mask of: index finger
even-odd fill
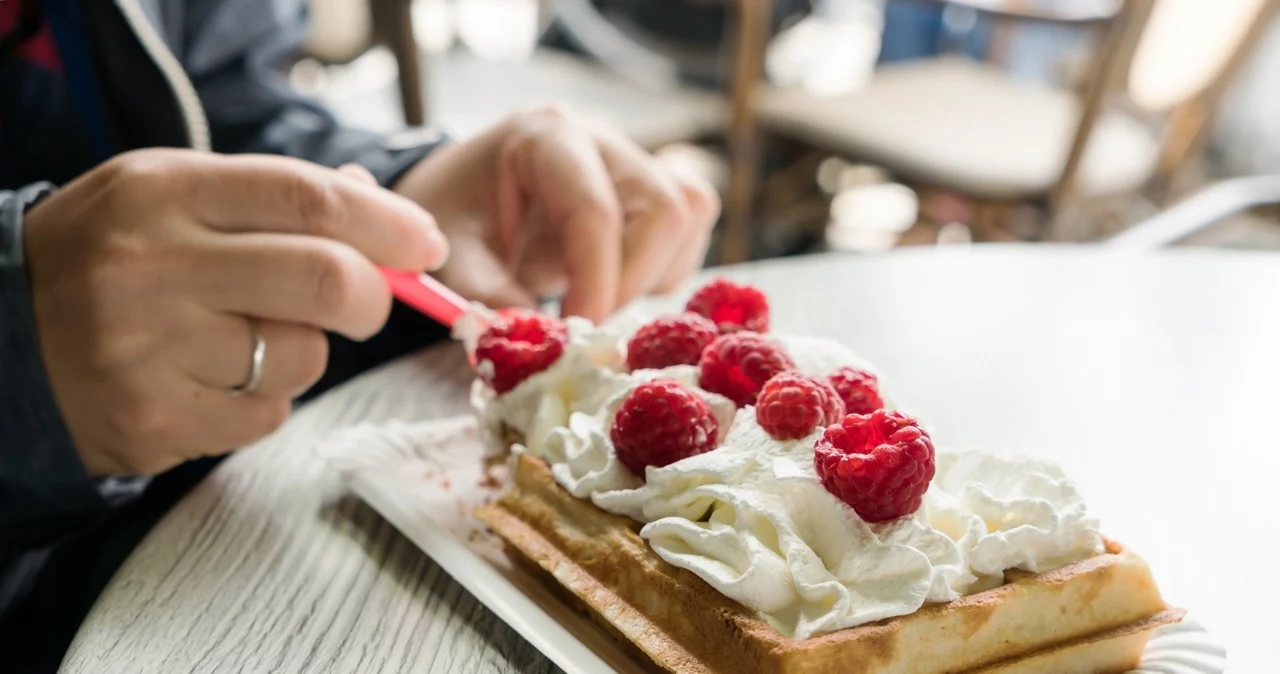
[[[213,229],[225,232],[265,231],[323,237],[350,245],[377,265],[415,271],[438,269],[447,257],[449,248],[433,217],[414,202],[395,193],[311,163],[284,157],[251,155],[237,156],[203,155],[186,166],[188,170],[175,177],[193,215]]]

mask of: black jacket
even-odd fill
[[[293,93],[276,67],[298,48],[305,36],[305,0],[77,0],[113,147],[118,151],[150,147],[184,147],[226,153],[268,153],[295,156],[332,167],[354,161],[368,168],[386,186],[441,142],[439,135],[420,128],[393,139],[340,127],[325,110]],[[41,550],[95,521],[112,507],[112,501],[128,498],[147,482],[140,479],[91,480],[82,467],[52,397],[37,347],[34,321],[23,258],[21,229],[24,212],[53,189],[61,176],[22,176],[18,184],[0,186],[0,615],[22,595],[25,577],[34,572]],[[331,337],[334,357],[360,358],[359,347]],[[394,340],[401,351],[408,348],[403,339],[382,335],[381,341]],[[66,167],[71,176],[81,167]]]

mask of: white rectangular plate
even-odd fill
[[[620,648],[602,629],[564,604],[527,571],[515,566],[502,550],[502,542],[474,517],[474,510],[495,498],[506,485],[506,463],[486,460],[475,419],[470,416],[431,421],[360,426],[340,431],[317,448],[316,454],[344,476],[351,490],[376,510],[488,608],[568,674],[612,672],[639,674],[649,671]],[[1226,668],[1225,650],[1194,621],[1186,621],[1159,629],[1148,645],[1142,668],[1130,674],[1220,674]]]
[[[564,604],[529,573],[513,564],[503,551],[501,541],[473,516],[475,509],[495,498],[506,483],[506,464],[501,461],[486,462],[476,423],[470,416],[436,421],[359,426],[341,431],[317,448],[317,455],[342,474],[353,492],[376,510],[488,608],[568,674],[608,672],[639,674],[648,671],[622,650],[602,629]]]

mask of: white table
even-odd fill
[[[1280,661],[1280,581],[1275,580],[1280,531],[1274,508],[1280,472],[1280,255],[1176,251],[1147,257],[1085,249],[1011,247],[898,252],[879,257],[820,257],[747,266],[729,272],[764,287],[772,298],[777,329],[833,335],[883,367],[892,394],[935,424],[940,444],[1015,450],[1054,458],[1076,477],[1108,534],[1136,548],[1148,559],[1168,599],[1190,610],[1227,644],[1234,672],[1272,672]],[[448,345],[363,376],[302,409],[280,432],[225,462],[156,527],[114,578],[80,631],[62,670],[97,674],[111,672],[550,671],[555,669],[366,506],[350,497],[310,454],[318,439],[331,430],[362,421],[429,417],[462,412],[468,373],[459,349]]]

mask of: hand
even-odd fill
[[[494,306],[533,306],[537,298],[563,292],[562,313],[599,320],[641,294],[672,291],[701,266],[720,204],[714,189],[705,181],[642,151],[617,131],[556,107],[513,117],[479,137],[435,152],[407,174],[394,189],[422,204],[435,215],[451,244],[451,258],[437,276],[465,297]]]
[[[225,157],[170,150],[147,150],[120,156],[87,174],[29,211],[24,228],[24,245],[42,356],[56,401],[89,474],[154,474],[188,459],[228,451],[261,438],[281,424],[290,411],[290,400],[320,378],[328,360],[324,329],[362,340],[380,331],[390,311],[391,296],[375,265],[414,270],[439,267],[448,250],[432,218],[416,204],[385,190],[308,163],[277,157]],[[234,397],[229,390],[248,378],[254,325],[267,346],[262,381],[254,393]]]

